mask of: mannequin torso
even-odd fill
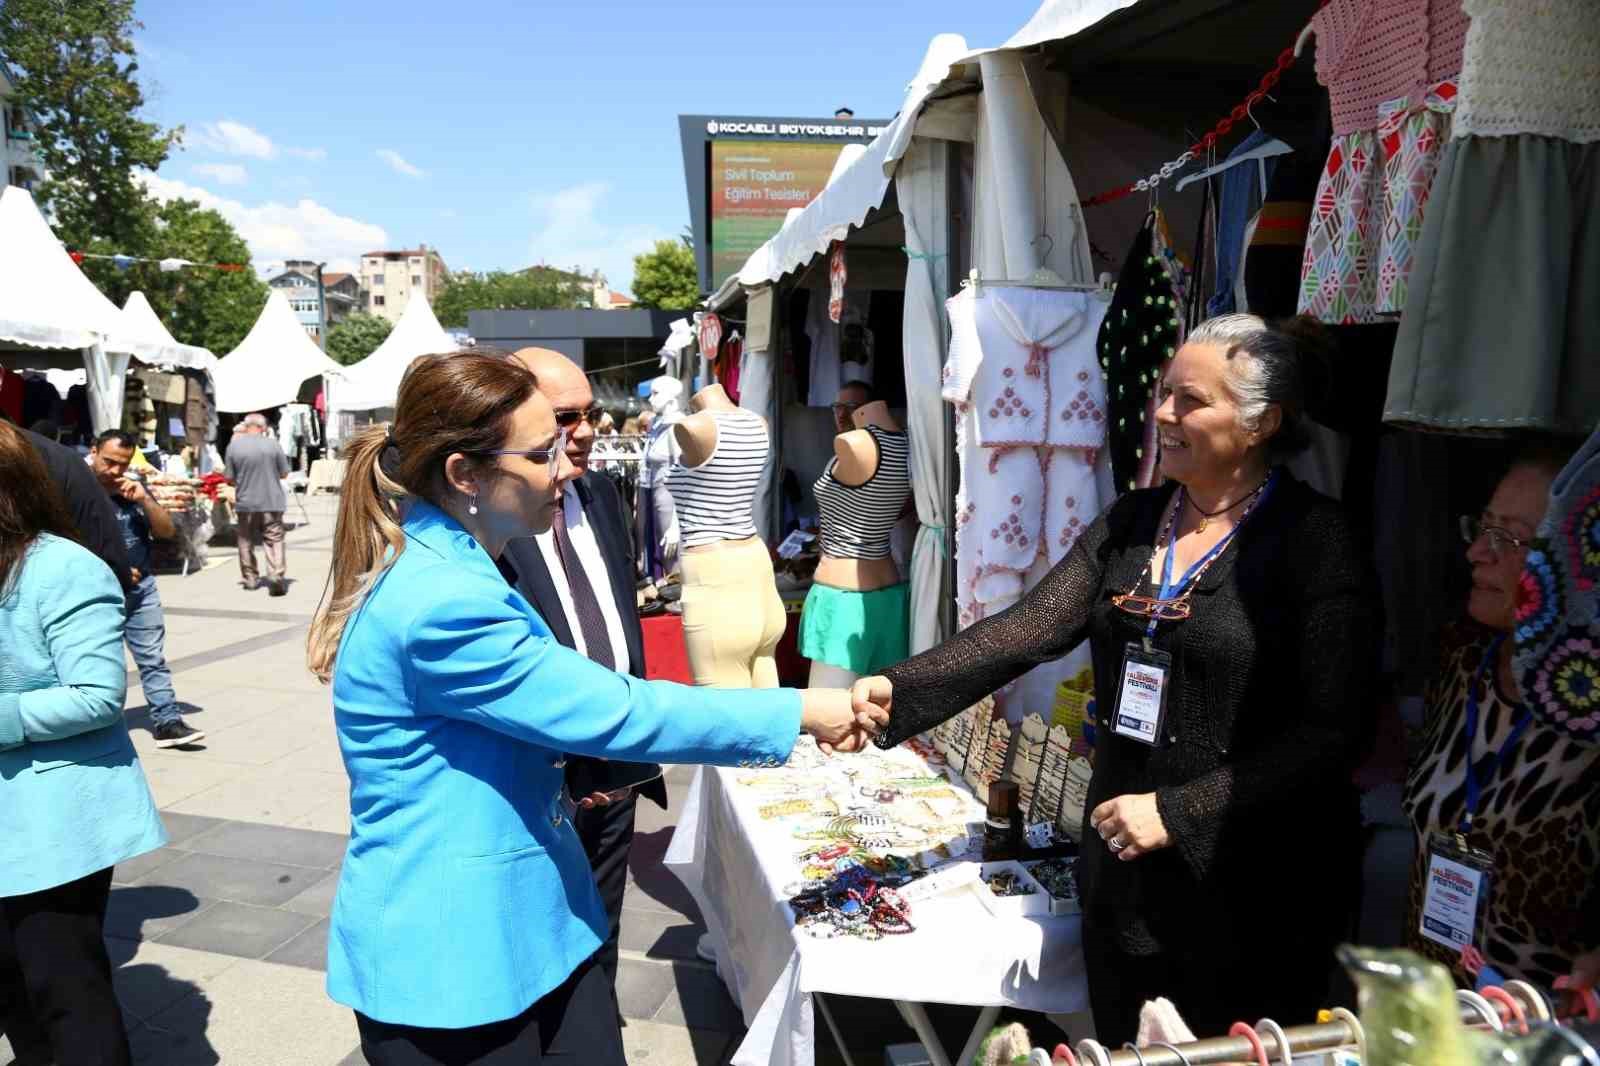
[[[852,416],[856,429],[838,435],[835,440],[836,461],[833,472],[835,479],[847,486],[861,486],[872,478],[878,469],[879,451],[876,440],[866,427],[871,426],[890,432],[900,432],[901,428],[893,418],[885,401],[876,401],[859,407]],[[853,591],[872,591],[898,584],[901,578],[893,558],[867,559],[839,558],[823,552],[814,579],[824,584]]]
[[[691,414],[671,428],[681,455],[681,462],[684,467],[695,468],[704,465],[715,455],[719,438],[718,423],[712,412],[742,411],[720,384],[712,384],[696,392],[690,401]],[[733,545],[743,545],[756,538],[744,538],[684,547],[683,552],[709,552]]]

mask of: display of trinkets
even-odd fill
[[[1078,914],[1081,910],[1077,892],[1076,873],[1076,859],[1054,858],[1022,865],[1050,897],[1050,912],[1055,915]]]
[[[857,866],[844,870],[815,887],[809,887],[793,895],[788,901],[795,917],[796,928],[810,936],[822,938],[853,936],[874,941],[884,936],[914,932],[910,903],[895,890],[889,878],[874,875],[867,867]]]
[[[972,731],[966,757],[966,767],[962,776],[974,793],[980,795],[984,794],[986,783],[983,776],[985,760],[988,752],[988,737],[994,723],[992,705],[979,704],[972,711]]]
[[[981,884],[975,887],[975,892],[986,908],[997,916],[1006,917],[1047,916],[1050,912],[1050,897],[1019,862],[1012,861],[982,863]]]
[[[1051,726],[1046,733],[1046,742],[1040,757],[1040,765],[1031,804],[1027,809],[1028,823],[1047,823],[1054,826],[1060,813],[1062,797],[1066,787],[1068,769],[1071,759],[1069,734],[1061,726]]]
[[[1037,891],[1035,886],[1021,879],[1016,873],[1009,871],[1001,871],[990,875],[985,879],[990,891],[1000,897],[1030,895]]]
[[[969,757],[974,746],[974,736],[980,725],[986,730],[989,717],[990,701],[986,699],[958,714],[952,721],[954,725],[951,735],[951,749],[948,754],[949,764],[954,771],[964,777],[967,771]]]
[[[1033,713],[1025,716],[1017,732],[1010,764],[1006,774],[1007,779],[1016,781],[1019,785],[1022,810],[1029,815],[1029,821],[1038,821],[1032,817],[1033,799],[1048,738],[1048,727],[1041,716]]]
[[[1059,835],[1068,839],[1077,840],[1081,837],[1090,781],[1092,774],[1092,764],[1086,759],[1073,755],[1068,761],[1061,805],[1056,821]]]
[[[978,795],[985,795],[988,786],[1004,777],[1008,759],[1011,751],[1013,731],[1009,722],[1002,717],[993,721],[987,740],[985,756],[981,772],[982,788],[975,789]]]

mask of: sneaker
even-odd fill
[[[269,596],[274,597],[281,597],[287,594],[287,583],[286,579],[280,578],[279,579],[269,580],[268,585]]]
[[[188,725],[181,718],[152,727],[152,731],[157,748],[179,747],[195,743],[205,737],[204,733]]]

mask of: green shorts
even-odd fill
[[[814,583],[806,597],[800,626],[799,649],[801,656],[864,676],[874,674],[909,657],[909,584],[902,583],[865,593]]]

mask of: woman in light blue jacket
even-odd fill
[[[129,1062],[127,1037],[113,989],[102,930],[114,864],[159,847],[166,838],[122,717],[127,678],[122,649],[123,591],[108,566],[76,542],[68,513],[32,446],[10,426],[0,421],[0,1023],[21,1063],[50,1062],[107,1066]]]
[[[838,750],[859,750],[874,724],[857,725],[845,691],[695,689],[617,675],[553,641],[546,623],[495,568],[507,540],[548,530],[572,471],[551,408],[522,364],[499,357],[470,353],[419,359],[401,384],[394,427],[366,430],[348,449],[334,549],[331,597],[312,625],[308,659],[313,672],[332,682],[336,728],[351,784],[351,834],[332,917],[327,985],[332,998],[355,1009],[364,1054],[372,1065],[567,1062],[606,1066],[623,1063],[615,1002],[593,955],[607,936],[607,921],[583,850],[562,806],[562,761],[566,752],[639,761],[777,766],[803,730]]]

